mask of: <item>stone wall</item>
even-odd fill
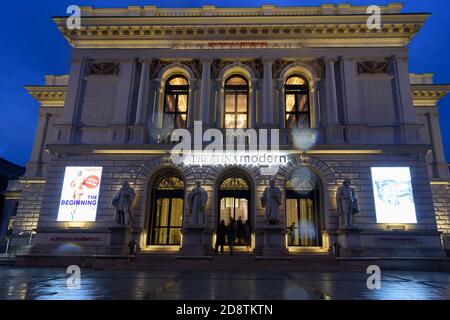
[[[432,187],[433,198],[435,211],[438,230],[443,233],[444,243],[446,250],[450,250],[450,190],[449,185],[441,184],[433,184]]]

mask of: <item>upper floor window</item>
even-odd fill
[[[308,81],[303,76],[297,75],[293,75],[288,77],[285,83],[285,112],[286,128],[311,128],[311,120],[309,96],[309,88]]]
[[[171,129],[186,128],[187,126],[188,105],[189,93],[189,82],[184,76],[176,75],[169,78],[166,82],[165,89],[164,106],[164,110],[163,127]]]
[[[225,93],[225,104],[224,127],[229,129],[248,128],[248,102],[249,86],[247,81],[243,76],[234,75],[226,80],[224,89]]]

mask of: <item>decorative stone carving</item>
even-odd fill
[[[318,59],[304,61],[304,63],[308,65],[314,69],[317,74],[318,77],[323,78],[325,77],[325,62],[323,58],[316,58]]]
[[[276,59],[278,60],[275,60],[272,66],[272,75],[274,79],[279,79],[281,75],[281,72],[292,62],[288,62],[287,60],[280,59]]]
[[[120,66],[118,63],[110,62],[103,62],[99,63],[90,63],[89,66],[88,71],[88,75],[118,75],[120,71]]]
[[[222,70],[233,63],[232,61],[226,61],[218,59],[215,59],[211,64],[211,78],[213,79],[217,79],[219,76]]]
[[[163,61],[159,59],[153,59],[150,66],[150,78],[152,79],[156,79],[163,68],[171,64],[173,62],[169,61]]]
[[[353,227],[353,215],[354,215],[360,212],[355,190],[355,188],[351,187],[351,181],[349,177],[345,177],[342,185],[338,188],[336,196],[337,208],[338,213],[340,218],[340,229],[348,229]]]
[[[133,218],[132,205],[135,199],[136,195],[135,190],[131,187],[127,181],[122,183],[122,187],[119,191],[114,199],[113,198],[112,204],[116,209],[116,224],[122,226],[128,226],[132,222]]]
[[[387,74],[391,74],[391,69],[390,64],[386,61],[363,61],[357,63],[357,68],[358,74],[380,74],[384,73]]]
[[[256,78],[260,78],[260,79],[264,78],[264,71],[263,64],[261,60],[262,59],[254,59],[250,61],[245,61],[241,63],[246,65],[253,70]]]
[[[282,202],[282,195],[281,191],[275,184],[275,179],[270,179],[270,186],[266,188],[261,197],[261,203],[263,208],[265,208],[266,216],[266,220],[268,224],[273,225],[279,225],[279,208]]]
[[[182,61],[181,63],[189,67],[192,71],[193,72],[196,79],[200,79],[202,74],[202,64],[200,60],[199,59],[196,59],[192,60]]]
[[[204,212],[208,199],[208,195],[206,191],[202,188],[200,180],[195,184],[197,185],[189,195],[188,200],[189,209],[191,217],[191,226],[202,226],[206,223]]]

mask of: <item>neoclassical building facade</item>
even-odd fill
[[[448,164],[444,156],[436,103],[450,91],[450,86],[433,84],[432,75],[413,75],[408,70],[408,44],[428,18],[427,14],[401,13],[401,4],[383,5],[381,29],[368,29],[366,7],[343,5],[325,5],[314,7],[217,8],[213,6],[189,9],[163,9],[152,6],[109,9],[82,8],[81,29],[68,30],[65,17],[53,18],[59,29],[73,48],[70,75],[46,77],[45,86],[27,86],[28,92],[40,102],[39,120],[32,154],[22,186],[19,208],[14,224],[13,248],[29,257],[47,255],[103,255],[118,254],[114,231],[116,210],[111,202],[126,180],[136,191],[130,237],[137,242],[142,252],[168,249],[182,253],[187,244],[189,212],[186,198],[199,180],[208,194],[202,242],[204,255],[211,255],[219,222],[233,217],[250,227],[252,253],[267,256],[268,237],[265,213],[260,198],[272,178],[281,191],[280,218],[285,254],[301,254],[307,249],[326,254],[338,245],[345,256],[443,257],[448,248],[450,197]],[[271,171],[257,164],[175,164],[171,159],[173,129],[186,129],[192,132],[197,121],[202,121],[203,129],[279,129],[279,151],[286,155],[287,162]],[[58,218],[66,167],[102,168],[95,221],[62,221]],[[359,213],[354,215],[352,232],[343,230],[339,221],[336,194],[345,177],[350,177],[358,199]],[[391,218],[386,208],[377,207],[377,190],[393,197],[387,200],[393,207],[409,197],[413,197],[414,221]],[[411,185],[390,176],[404,190],[398,193],[389,191],[392,181],[380,187],[376,183],[372,168],[408,168]]]

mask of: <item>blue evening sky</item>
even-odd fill
[[[38,115],[38,104],[28,95],[23,87],[31,84],[35,85],[44,84],[44,74],[59,75],[69,73],[70,47],[59,32],[51,19],[52,16],[65,15],[66,9],[70,4],[99,7],[125,7],[129,5],[155,5],[163,7],[196,7],[209,4],[219,6],[259,6],[265,4],[273,4],[278,6],[319,5],[323,3],[350,3],[358,5],[384,4],[397,1],[371,0],[345,1],[319,0],[247,1],[243,0],[211,1],[177,1],[167,0],[163,1],[115,0],[37,0],[10,1],[4,7],[5,13],[0,16],[0,29],[5,31],[2,37],[2,50],[0,50],[0,157],[24,166],[30,157]],[[435,74],[435,83],[450,83],[450,10],[448,0],[405,0],[404,12],[428,12],[433,14],[410,45],[410,71],[416,73],[425,73],[430,72]],[[446,97],[440,104],[440,118],[447,158],[450,159],[450,123],[446,120],[450,119],[450,97]]]

